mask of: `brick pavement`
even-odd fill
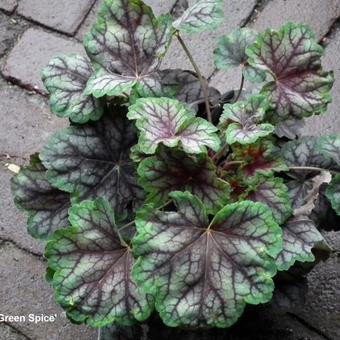
[[[0,293],[0,312],[19,313],[39,312],[57,314],[59,319],[54,324],[42,324],[36,327],[29,324],[0,324],[0,339],[8,340],[15,339],[50,340],[96,339],[96,332],[84,326],[74,326],[67,321],[59,306],[55,303],[51,289],[44,279],[44,260],[41,256],[43,248],[27,235],[24,215],[15,209],[9,189],[10,172],[6,167],[6,163],[25,164],[30,154],[39,150],[52,133],[64,125],[65,121],[56,118],[49,112],[45,91],[40,79],[41,68],[57,53],[84,52],[79,43],[95,19],[99,6],[99,0],[0,0],[0,157],[0,254],[1,258],[0,267],[1,288]],[[237,88],[240,76],[239,71],[223,74],[215,71],[211,55],[218,37],[242,26],[252,27],[260,31],[267,27],[277,27],[287,21],[298,21],[307,23],[315,30],[318,37],[326,46],[325,66],[334,70],[337,78],[334,88],[334,102],[329,108],[329,113],[324,118],[318,117],[309,120],[305,133],[340,133],[340,119],[338,113],[340,105],[340,34],[339,25],[336,21],[340,14],[340,0],[225,0],[226,21],[218,30],[198,36],[184,36],[204,74],[218,87]],[[289,339],[340,339],[340,258],[332,258],[324,266],[318,265],[309,276],[310,289],[306,307],[296,310],[293,316],[272,317],[272,324],[275,329],[289,328]],[[172,67],[191,68],[180,48],[174,43],[162,67]],[[157,14],[169,12],[174,1],[146,0],[150,4],[154,4]],[[334,247],[340,251],[340,238],[330,232],[327,236]]]

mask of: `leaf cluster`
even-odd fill
[[[151,8],[139,0],[104,0],[97,21],[83,42],[88,56],[60,55],[53,59],[43,71],[43,80],[49,92],[52,113],[70,119],[70,126],[56,133],[37,156],[11,180],[16,205],[28,213],[28,231],[34,237],[46,241],[47,278],[55,290],[56,298],[73,322],[84,323],[96,328],[109,327],[102,335],[135,338],[146,331],[141,324],[156,311],[167,326],[193,329],[214,327],[227,328],[237,321],[247,304],[257,305],[271,301],[275,289],[274,277],[281,272],[288,273],[297,263],[317,261],[316,251],[330,252],[320,230],[336,227],[340,208],[340,135],[321,137],[300,137],[299,128],[306,118],[327,111],[334,74],[323,70],[321,63],[323,51],[309,28],[304,25],[288,23],[280,29],[260,33],[244,28],[221,38],[215,51],[216,68],[227,71],[233,67],[240,67],[240,89],[226,89],[224,94],[208,85],[187,48],[181,34],[193,34],[217,27],[223,21],[223,0],[201,0],[191,7],[177,8],[172,15],[155,16]],[[195,71],[161,68],[161,62],[172,40],[177,38],[186,51]]]

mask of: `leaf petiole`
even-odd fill
[[[176,31],[175,34],[179,42],[189,59],[199,79],[204,95],[204,99],[207,113],[207,117],[210,123],[211,121],[212,123],[212,116],[209,101],[209,95],[207,85],[198,66],[193,57],[191,53],[180,35],[179,31]]]
[[[228,146],[228,145],[229,144],[225,143],[220,150],[220,151],[215,154],[212,158],[213,161],[217,163],[223,155],[226,150]]]
[[[243,74],[242,72],[241,82],[239,90],[235,99],[234,98],[234,103],[236,103],[239,99],[242,93],[244,85],[245,79]]]
[[[289,170],[297,171],[301,170],[302,171],[306,170],[307,171],[320,171],[318,172],[329,171],[330,173],[339,174],[340,172],[340,171],[335,170],[331,170],[317,167],[307,166],[292,166],[288,168],[290,169]]]

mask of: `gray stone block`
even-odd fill
[[[103,0],[97,0],[94,5],[91,9],[88,15],[80,27],[75,37],[81,41],[83,41],[84,37],[91,29],[92,25],[96,22],[99,11],[101,7],[102,1]]]
[[[25,335],[20,334],[12,328],[9,326],[3,323],[0,323],[0,339],[9,340],[27,340],[27,337],[23,336]]]
[[[31,95],[15,86],[8,85],[7,83],[0,79],[1,96],[0,107],[0,115],[1,119],[0,130],[0,155],[7,154],[21,158],[28,159],[31,154],[40,151],[43,146],[52,134],[61,128],[66,126],[67,120],[59,118],[51,114],[47,101],[38,95]]]
[[[250,26],[260,32],[268,28],[278,28],[288,22],[304,23],[310,26],[315,31],[318,38],[323,37],[328,32],[329,28],[340,14],[340,2],[337,0],[288,0],[273,0],[269,2],[258,16],[256,21]]]
[[[297,314],[307,322],[324,333],[331,339],[340,339],[340,258],[338,253],[338,256],[334,255],[328,260],[317,265],[308,276],[308,284],[309,288],[305,305]],[[340,232],[334,233],[335,232],[326,234],[326,238],[334,249],[340,250]]]
[[[21,315],[26,316],[26,322],[12,322],[13,326],[31,339],[40,340],[81,339],[92,340],[96,339],[96,331],[84,326],[74,325],[68,321],[62,309],[56,304],[53,291],[44,278],[46,264],[38,258],[27,253],[7,243],[2,243],[0,246],[0,266],[1,288],[0,292],[1,312],[6,315]],[[56,315],[56,322],[33,323],[28,321],[28,314],[42,315]]]
[[[73,0],[71,1],[67,0],[21,0],[17,10],[19,14],[29,19],[61,32],[73,35],[89,11],[95,0]]]
[[[0,9],[1,9],[7,12],[13,12],[17,6],[17,0],[0,0]]]
[[[42,30],[34,28],[27,29],[22,37],[9,54],[3,66],[2,71],[3,75],[7,78],[13,79],[26,88],[35,90],[42,93],[46,93],[46,90],[41,80],[41,71],[48,63],[52,58],[59,54],[70,53],[85,53],[82,45],[69,39],[63,38],[51,33],[48,33]]]
[[[16,17],[11,17],[4,14],[0,12],[0,58],[2,58],[9,49],[14,46],[19,35],[27,29],[28,25],[25,21]]]

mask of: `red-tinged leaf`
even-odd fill
[[[267,141],[263,141],[250,145],[239,147],[235,150],[235,160],[241,160],[245,163],[240,166],[240,169],[245,176],[246,176],[245,181],[248,177],[252,179],[257,175],[269,175],[275,172],[284,171],[289,170],[285,164],[278,154],[278,149],[271,142]]]
[[[169,198],[169,194],[173,191],[188,191],[200,198],[209,212],[215,212],[222,208],[227,202],[229,198],[230,187],[228,183],[218,178],[216,174],[216,168],[211,159],[205,155],[190,156],[181,151],[162,148],[155,156],[143,160],[139,166],[138,171],[140,178],[140,183],[148,193],[147,201],[153,203],[158,206],[164,204]]]
[[[325,111],[331,99],[330,92],[334,81],[333,72],[324,72],[321,65],[321,58],[323,54],[323,48],[318,44],[312,31],[306,25],[289,23],[278,30],[268,30],[259,37],[256,42],[248,48],[247,53],[249,57],[248,62],[254,67],[265,72],[274,79],[265,85],[262,92],[269,95],[274,106],[274,112],[272,117],[273,123],[291,118],[298,119],[321,113]]]

